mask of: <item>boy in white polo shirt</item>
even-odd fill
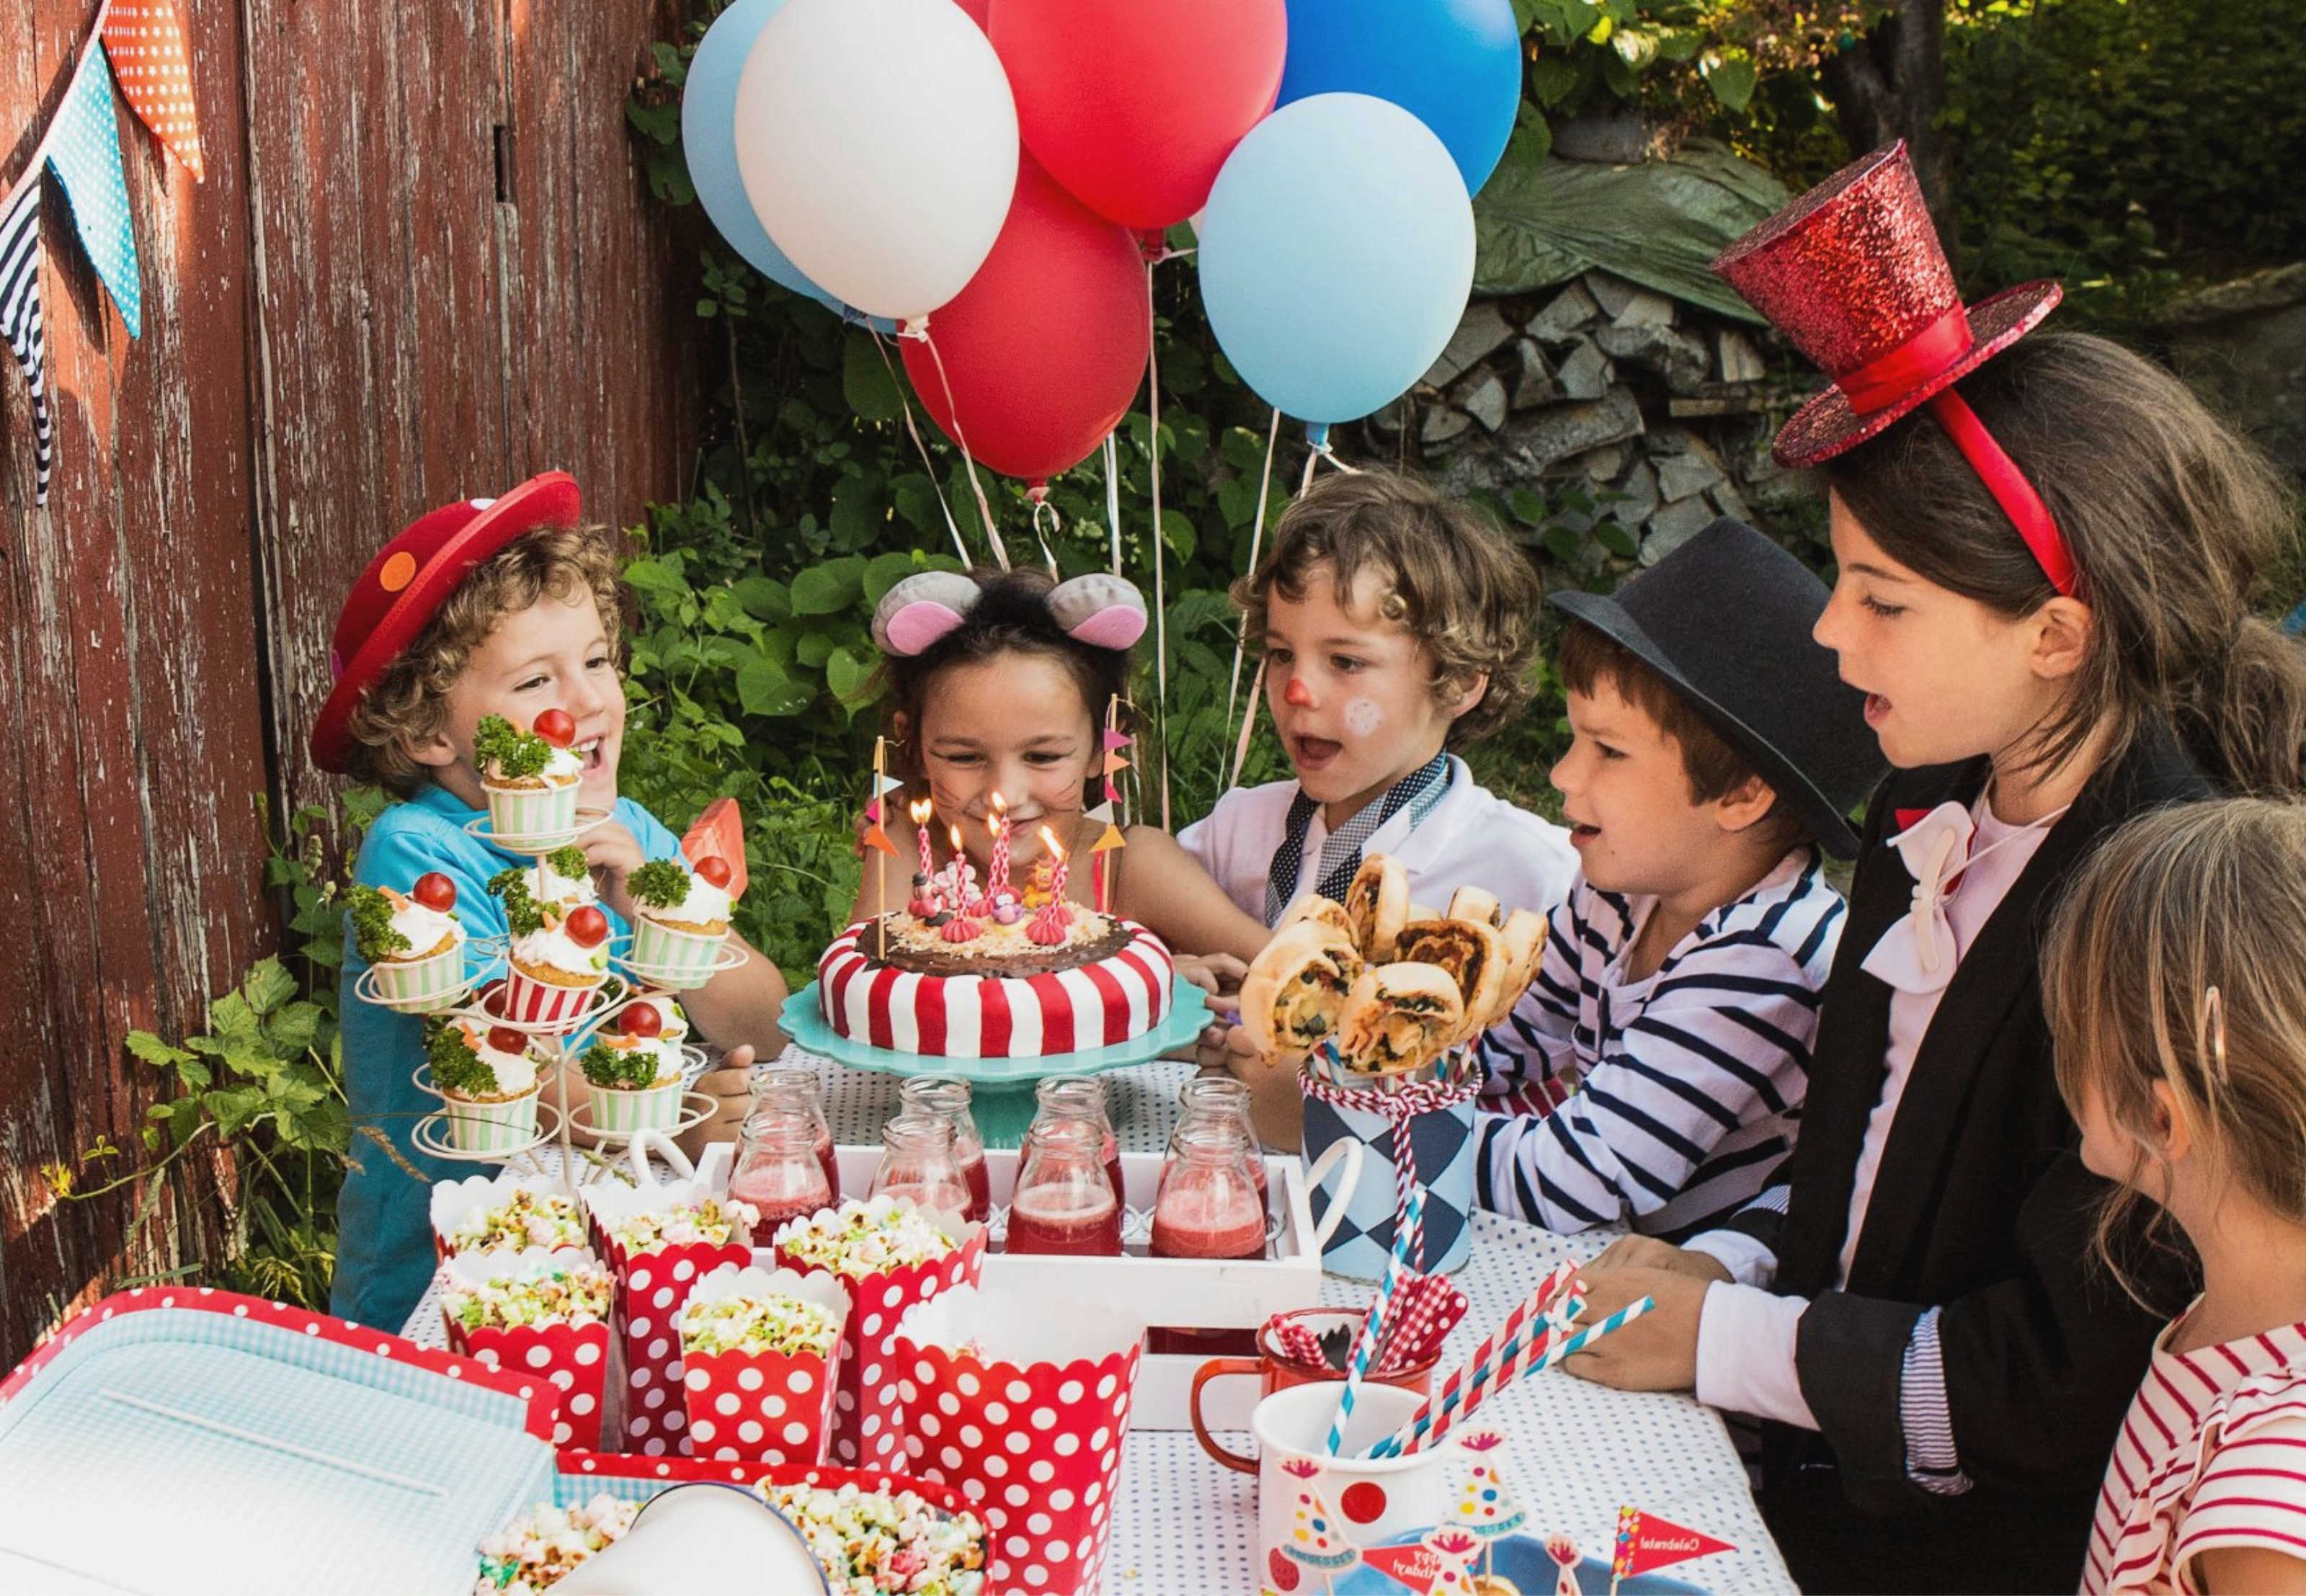
[[[1506,725],[1526,704],[1542,587],[1528,561],[1477,513],[1405,476],[1367,470],[1317,481],[1281,516],[1268,556],[1233,592],[1263,653],[1264,696],[1297,779],[1230,792],[1178,838],[1243,909],[1271,926],[1295,898],[1312,891],[1340,900],[1367,854],[1388,854],[1405,867],[1413,901],[1442,909],[1460,886],[1477,885],[1506,908],[1547,913],[1566,896],[1577,863],[1565,830],[1490,794],[1450,748],[1477,741]],[[1211,1028],[1200,1053],[1204,1067],[1230,1069],[1253,1087],[1260,1132],[1274,1146],[1295,1146],[1298,1101],[1291,1072],[1259,1068],[1241,1030]]]

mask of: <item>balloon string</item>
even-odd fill
[[[1160,785],[1160,824],[1163,831],[1172,831],[1169,745],[1166,720],[1167,637],[1163,549],[1165,538],[1161,497],[1160,455],[1160,407],[1157,351],[1157,311],[1153,300],[1155,261],[1146,263],[1149,316],[1149,383],[1150,483],[1152,518],[1151,553],[1154,581],[1154,611],[1156,646],[1157,714],[1159,725]]]
[[[1261,657],[1251,681],[1249,700],[1235,746],[1229,789],[1239,788],[1245,760],[1262,702],[1262,681],[1267,661]]]
[[[1273,409],[1260,479],[1260,495],[1253,523],[1251,547],[1247,569],[1253,576],[1259,567],[1270,491],[1274,459],[1277,452],[1281,413],[1277,406]],[[1231,727],[1238,704],[1238,693],[1246,649],[1247,616],[1245,611],[1237,624],[1235,647],[1231,666],[1226,721]],[[1242,755],[1237,755],[1234,763],[1234,780],[1237,784]],[[1245,730],[1240,744],[1245,753],[1246,738]],[[1248,713],[1254,718],[1253,704]]]
[[[1032,525],[1044,561],[1053,581],[1059,580],[1058,561],[1051,548],[1049,536],[1061,533],[1063,522],[1060,513],[1046,501],[1045,484],[1032,490],[1029,495],[1032,502]]]
[[[973,563],[938,480],[937,470],[917,425],[906,388],[890,356],[883,333],[866,324],[898,394],[906,427],[922,459],[928,480],[964,568]]]
[[[1108,431],[1102,442],[1106,503],[1111,542],[1111,571],[1115,576],[1123,575],[1120,474],[1116,430]]]
[[[918,337],[930,353],[947,403],[947,414],[953,418],[950,431],[963,457],[966,474],[998,567],[1004,571],[1011,569],[1011,562],[961,427],[948,374],[925,319],[907,325],[904,336]]]

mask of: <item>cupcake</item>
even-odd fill
[[[530,1145],[536,1139],[539,1062],[525,1033],[507,1027],[481,1027],[462,1017],[433,1021],[427,1029],[426,1050],[433,1083],[444,1097],[450,1140],[458,1150],[474,1153],[510,1153]]]
[[[504,1017],[519,1023],[559,1025],[576,1022],[609,974],[609,926],[602,909],[586,904],[566,911],[539,901],[531,888],[528,869],[511,869],[491,879],[490,885],[503,904],[509,935],[507,983],[502,1000]]]
[[[537,901],[567,913],[577,908],[598,905],[599,896],[586,858],[580,847],[571,844],[539,857],[532,874],[530,887]]]
[[[539,713],[530,731],[520,731],[500,716],[483,716],[476,728],[473,752],[489,806],[491,832],[495,841],[517,846],[553,846],[570,839],[576,830],[577,795],[585,761],[573,748],[574,721],[565,711],[555,708]]]
[[[452,879],[436,871],[419,877],[408,893],[356,883],[348,893],[349,917],[358,951],[369,963],[377,1002],[401,1012],[433,1012],[450,1005],[465,991],[465,931],[455,911],[457,892]]]
[[[730,930],[732,900],[728,889],[732,877],[729,864],[717,857],[707,857],[692,869],[679,859],[653,860],[628,874],[627,884],[636,908],[634,942],[628,962],[654,985],[679,990],[700,986],[711,977]]]
[[[662,1130],[673,1126],[680,1118],[686,1055],[679,1041],[663,1034],[662,1013],[653,1003],[635,1002],[619,1012],[616,1030],[599,1034],[579,1059],[579,1067],[592,1090],[592,1129],[597,1132],[621,1133],[645,1128]]]

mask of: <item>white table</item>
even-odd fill
[[[1796,1588],[1752,1500],[1743,1467],[1719,1416],[1687,1396],[1612,1391],[1556,1371],[1526,1378],[1491,1399],[1482,1413],[1507,1438],[1508,1478],[1538,1533],[1567,1532],[1587,1556],[1607,1560],[1619,1506],[1630,1505],[1732,1543],[1738,1549],[1668,1570],[1669,1575],[1730,1596],[1775,1596]],[[1189,1431],[1135,1431],[1126,1440],[1103,1585],[1104,1596],[1225,1596],[1254,1591],[1255,1480],[1211,1462]],[[1560,1259],[1592,1258],[1617,1232],[1565,1238],[1486,1213],[1476,1214],[1471,1263],[1456,1277],[1472,1308],[1449,1344],[1443,1369],[1469,1353],[1474,1342]],[[1166,1061],[1107,1077],[1115,1127],[1124,1150],[1161,1151],[1177,1118],[1176,1087],[1192,1072],[1190,1064]],[[827,1111],[837,1141],[871,1146],[897,1101],[899,1080],[788,1050],[781,1063],[819,1064],[825,1072]],[[421,1344],[439,1345],[444,1336],[437,1305],[429,1292],[404,1332]],[[1324,1301],[1345,1307],[1365,1304],[1371,1287],[1330,1276],[1324,1284]],[[1247,1437],[1229,1436],[1238,1449],[1247,1450]]]

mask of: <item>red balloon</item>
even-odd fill
[[[1287,21],[1282,0],[995,0],[990,37],[1011,80],[1025,147],[1061,184],[1102,216],[1136,229],[1166,228],[1199,211],[1232,147],[1275,106],[1284,68]]]
[[[903,339],[903,362],[916,389],[935,423],[980,461],[1004,474],[1038,483],[1084,459],[1126,414],[1148,364],[1150,350],[1150,307],[1146,274],[1136,240],[1128,231],[1092,213],[1027,158],[1006,222],[986,260],[960,294],[929,319],[929,343]]]
[[[984,30],[989,31],[988,16],[991,0],[956,0],[956,4]]]

